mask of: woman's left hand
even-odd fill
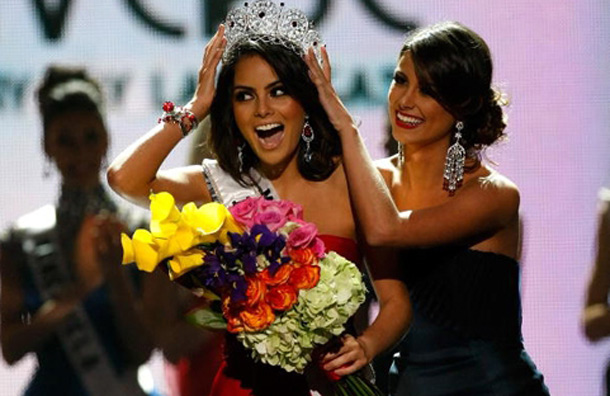
[[[350,335],[346,335],[341,338],[342,344],[341,348],[336,352],[330,352],[323,355],[321,363],[324,370],[331,372],[339,376],[343,376],[351,374],[359,370],[370,362],[365,345],[361,340]]]
[[[340,134],[357,128],[357,125],[337,94],[331,82],[331,67],[329,57],[325,47],[321,47],[322,63],[322,67],[319,63],[314,53],[313,48],[310,48],[304,58],[309,70],[309,75],[312,81],[316,85],[318,92],[320,101],[334,127]]]

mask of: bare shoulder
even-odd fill
[[[482,189],[490,189],[495,192],[504,195],[515,198],[519,198],[519,190],[516,184],[511,180],[509,178],[494,170],[488,170],[488,174],[479,178],[479,184]]]
[[[507,177],[492,169],[484,167],[476,173],[477,174],[464,185],[464,193],[470,196],[476,195],[478,204],[483,204],[502,209],[507,214],[518,212],[520,203],[520,193],[516,184]]]

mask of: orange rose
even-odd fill
[[[316,259],[315,255],[311,249],[292,249],[289,251],[289,255],[294,262],[305,265],[310,265],[314,263]]]
[[[286,311],[290,309],[296,303],[297,299],[297,292],[293,286],[286,284],[270,288],[266,296],[266,300],[272,309],[280,311]]]
[[[237,314],[234,309],[231,309],[230,303],[230,299],[228,296],[223,299],[222,307],[223,315],[227,321],[227,330],[232,333],[238,333],[244,331],[244,327],[241,318]]]
[[[227,331],[231,333],[239,333],[244,331],[244,327],[239,317],[225,317],[227,321]]]
[[[246,296],[247,297],[246,304],[251,307],[256,305],[260,302],[264,300],[267,287],[263,279],[257,276],[254,276],[246,278],[247,285]]]
[[[288,264],[284,264],[279,267],[274,276],[271,275],[268,268],[267,268],[260,273],[260,277],[266,285],[270,286],[274,286],[286,283],[290,276],[291,271],[292,273],[293,266]]]
[[[269,305],[264,303],[261,303],[253,307],[250,307],[242,311],[239,315],[242,322],[245,328],[245,331],[249,331],[251,332],[261,330],[266,328],[272,324],[275,319],[275,315]]]
[[[320,276],[320,267],[312,265],[302,265],[293,269],[290,276],[289,284],[298,289],[309,289],[314,287],[318,283]]]

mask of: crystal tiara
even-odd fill
[[[317,59],[321,59],[320,49],[323,43],[319,34],[313,27],[313,23],[308,21],[307,16],[299,9],[284,9],[284,3],[277,4],[271,1],[260,1],[246,2],[243,6],[232,9],[227,15],[225,22],[225,36],[228,41],[222,58],[225,63],[230,61],[239,45],[248,41],[261,41],[283,46],[303,56],[312,46]]]

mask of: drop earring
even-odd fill
[[[311,143],[314,139],[314,132],[308,120],[306,116],[302,131],[301,136],[306,145],[304,156],[304,159],[306,162],[310,162],[312,158]]]
[[[241,175],[244,171],[244,155],[245,143],[242,144],[237,146],[238,155],[239,171]]]
[[[404,148],[403,144],[397,141],[397,145],[398,163],[398,167],[401,169],[404,163]]]
[[[450,146],[447,152],[445,163],[443,187],[444,190],[448,191],[450,196],[454,195],[456,190],[462,185],[463,181],[464,167],[466,155],[466,151],[460,142],[462,138],[462,134],[461,132],[464,126],[463,121],[458,121],[455,125],[456,131],[454,144]]]

